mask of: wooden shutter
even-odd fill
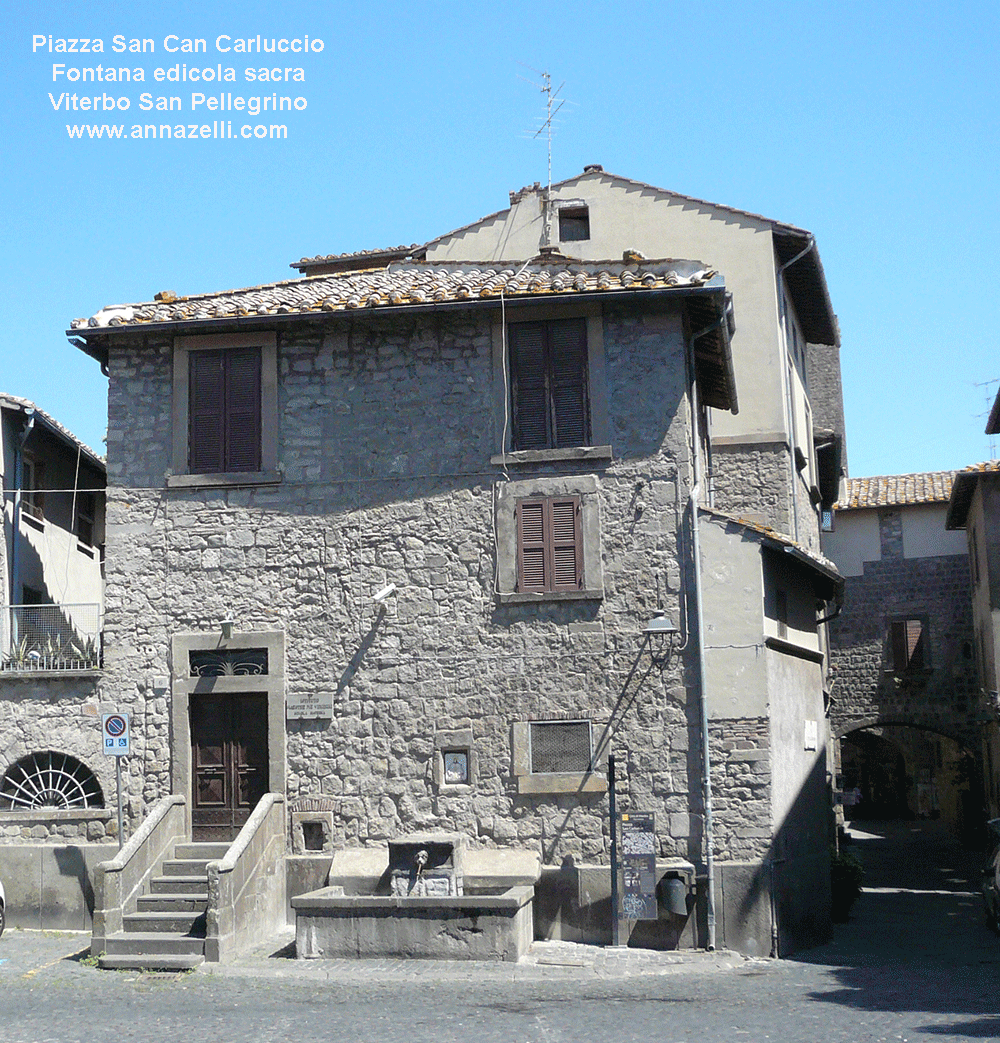
[[[891,626],[891,645],[894,671],[900,672],[910,669],[918,670],[923,669],[925,664],[924,649],[924,633],[922,621],[915,619],[894,621]]]
[[[513,415],[513,446],[514,450],[550,448],[548,409],[546,329],[545,323],[518,323],[509,327],[509,343],[512,385]]]
[[[519,501],[517,505],[518,549],[518,591],[539,592],[581,589],[583,584],[582,539],[580,520],[580,497],[551,497]]]
[[[256,471],[260,469],[261,422],[260,413],[261,389],[261,358],[259,348],[226,351],[226,450],[225,471]]]
[[[515,450],[576,447],[589,444],[589,412],[587,390],[587,331],[585,318],[554,321],[510,324],[508,335],[512,384],[513,418],[513,446]]]
[[[518,591],[547,591],[547,573],[545,531],[545,500],[518,501],[517,508],[518,534]]]
[[[223,351],[193,351],[189,356],[189,470],[193,473],[217,473],[224,470],[225,421],[225,364]]]
[[[561,499],[549,499],[550,521],[553,564],[551,590],[564,590],[579,589],[582,585],[582,541],[580,537],[580,502],[578,497]]]
[[[189,357],[189,470],[193,473],[216,473],[232,471],[258,471],[261,465],[261,355],[259,347],[228,350],[192,351]]]
[[[549,343],[553,447],[560,448],[575,447],[589,444],[587,396],[587,344],[586,319],[580,318],[549,323]]]

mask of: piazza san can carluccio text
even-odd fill
[[[281,37],[221,33],[212,40],[170,34],[159,40],[114,35],[108,45],[103,37],[66,38],[39,34],[31,36],[32,52],[50,60],[48,101],[54,113],[143,113],[159,119],[169,113],[189,113],[197,117],[229,115],[236,117],[301,113],[309,107],[301,84],[306,84],[308,59],[324,52],[323,38],[308,35]],[[103,128],[108,137],[261,137],[266,135],[222,129],[209,134],[203,126],[189,135],[182,124],[150,134],[150,127]],[[163,64],[154,64],[135,55],[168,55]],[[104,133],[75,132],[67,125],[71,137],[104,137]],[[213,62],[207,58],[211,51],[226,57]]]

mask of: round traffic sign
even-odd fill
[[[120,715],[115,714],[107,717],[105,724],[105,728],[108,734],[116,737],[125,733],[127,726],[125,718]]]

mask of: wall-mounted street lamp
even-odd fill
[[[652,662],[662,670],[667,665],[674,648],[674,637],[680,633],[670,617],[666,613],[661,611],[656,614],[643,630],[644,642],[648,645]]]
[[[233,631],[236,621],[231,614],[222,620],[220,626],[221,628],[222,638],[227,641],[231,640],[233,636]]]

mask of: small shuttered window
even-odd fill
[[[895,620],[890,627],[890,648],[893,670],[898,673],[910,670],[923,670],[927,664],[925,651],[926,641],[925,629],[922,621],[918,619]]]
[[[526,592],[544,592],[581,589],[583,585],[581,514],[580,497],[550,497],[520,500],[517,505],[518,551],[518,590]]]
[[[513,323],[508,328],[513,404],[513,449],[524,450],[578,447],[589,444],[590,432],[587,384],[587,334],[585,317],[545,322]]]
[[[190,377],[189,400],[189,470],[194,473],[251,472],[261,469],[261,352],[258,347],[233,349],[194,351],[189,355]]]

